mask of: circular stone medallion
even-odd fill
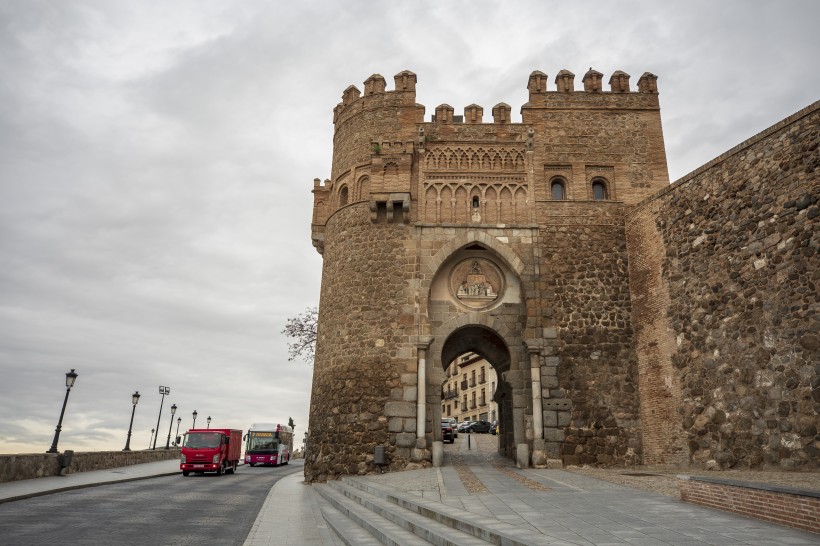
[[[468,258],[459,262],[451,269],[449,277],[449,285],[451,296],[460,304],[472,309],[484,309],[492,306],[499,300],[505,289],[504,277],[497,265],[490,261],[482,258]]]

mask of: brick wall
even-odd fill
[[[681,477],[679,483],[681,499],[687,502],[738,514],[820,534],[820,495],[816,492],[801,491],[750,484],[735,483],[691,477]]]

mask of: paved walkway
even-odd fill
[[[489,518],[494,518],[541,535],[545,544],[560,542],[579,545],[751,545],[769,544],[820,545],[820,535],[804,532],[686,503],[671,497],[644,491],[561,470],[519,470],[495,454],[494,438],[488,435],[473,435],[470,450],[462,437],[454,444],[445,446],[445,467],[374,475],[360,478],[441,504],[442,509],[464,510]],[[246,541],[246,546],[261,546],[277,544],[339,546],[322,519],[312,487],[304,484],[302,474],[297,472],[281,479],[271,489]],[[173,460],[112,469],[0,484],[0,503],[72,489],[178,473],[178,460]]]
[[[394,489],[440,502],[444,506],[499,520],[544,536],[543,544],[567,543],[577,545],[743,545],[820,545],[820,535],[773,524],[684,502],[678,499],[625,486],[562,470],[517,469],[495,452],[495,439],[488,435],[472,435],[471,451],[464,440],[445,447],[445,465],[440,468],[371,476],[364,478]]]
[[[104,470],[75,473],[64,476],[55,476],[10,482],[0,483],[0,503],[6,502],[80,488],[91,487],[113,483],[150,478],[158,476],[179,474],[179,459],[175,458],[170,460],[140,464]]]

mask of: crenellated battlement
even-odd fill
[[[583,90],[575,90],[575,74],[567,69],[560,70],[554,80],[555,89],[550,89],[548,74],[537,70],[530,74],[527,86],[530,101],[521,108],[549,101],[545,97],[558,94],[569,95],[578,95],[580,100],[583,94],[600,95],[604,96],[638,94],[650,95],[658,93],[657,76],[647,71],[638,79],[636,91],[630,88],[630,75],[620,70],[613,71],[608,81],[609,91],[603,90],[604,74],[590,67],[581,79]],[[342,122],[352,115],[372,108],[404,106],[414,106],[423,110],[423,106],[415,104],[417,76],[413,72],[406,70],[394,75],[394,90],[388,92],[386,80],[381,74],[373,74],[363,82],[364,91],[359,90],[355,85],[351,85],[342,92],[342,101],[334,108],[334,123]],[[436,107],[430,121],[443,124],[464,123],[470,124],[483,123],[483,107],[474,103],[464,108],[464,116],[455,114],[455,107],[444,103]],[[493,123],[510,123],[510,106],[500,102],[492,108],[493,116]]]

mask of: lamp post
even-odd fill
[[[179,432],[179,428],[181,423],[181,417],[178,417],[177,420],[177,427],[175,436],[175,440],[174,444],[175,446],[178,445]]]
[[[55,432],[53,443],[47,453],[58,453],[57,446],[62,426],[62,422],[70,390],[74,384],[78,375],[75,371],[75,369],[71,369],[71,371],[66,373],[66,392],[64,401],[61,412]]]
[[[153,427],[151,430],[151,434],[149,438],[148,450],[149,449],[151,448],[151,444],[154,436],[155,429]]]
[[[156,427],[156,434],[154,437],[153,445],[152,449],[156,449],[156,443],[159,432],[159,428],[161,416],[162,409],[164,401],[164,396],[170,393],[170,387],[164,386],[159,386],[159,392],[162,396],[160,410],[158,415],[158,419]]]
[[[130,441],[132,433],[132,428],[135,411],[135,408],[141,396],[137,390],[132,396],[132,413],[127,437],[127,441],[125,447],[122,451],[131,451],[130,446]]]
[[[173,428],[174,415],[176,411],[177,407],[174,403],[170,408],[171,410],[171,418],[169,426],[169,430],[165,448],[166,450],[170,448],[170,441],[172,426]]]
[[[207,429],[209,429],[211,421],[212,420],[210,416],[208,416],[207,419]]]
[[[195,429],[196,427],[195,425],[198,413],[195,409],[193,412],[193,423],[192,428]]]

